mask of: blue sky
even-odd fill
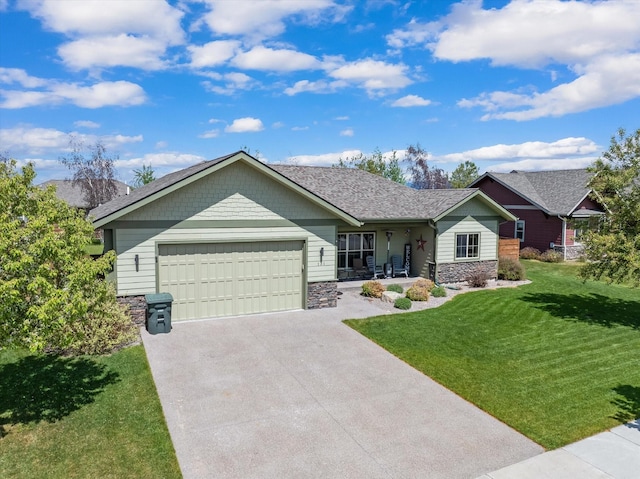
[[[70,135],[90,145],[100,140],[115,155],[120,179],[130,182],[134,169],[150,164],[159,175],[245,148],[267,162],[325,166],[359,153],[396,151],[401,159],[406,146],[418,143],[431,154],[431,164],[451,172],[461,161],[472,160],[484,171],[537,170],[585,167],[600,155],[619,126],[633,131],[640,126],[640,0],[606,2],[537,0],[447,2],[443,1],[239,0],[69,0],[0,0],[0,151],[19,160],[35,162],[39,181],[69,176],[56,160],[67,153]]]

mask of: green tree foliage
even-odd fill
[[[595,198],[604,203],[607,213],[599,225],[586,233],[583,240],[587,262],[581,269],[581,276],[585,278],[604,279],[614,282],[630,282],[636,286],[640,286],[640,129],[627,136],[624,129],[620,129],[616,135],[612,137],[609,149],[590,168],[595,174],[590,184]]]
[[[408,172],[410,176],[409,182],[412,187],[418,189],[442,189],[450,187],[448,176],[444,170],[430,166],[428,163],[428,152],[421,147],[419,143],[408,147],[406,151],[405,161],[409,163]]]
[[[59,158],[60,162],[73,172],[72,182],[74,186],[80,186],[88,209],[90,210],[113,199],[117,193],[115,162],[119,157],[109,155],[104,145],[99,142],[92,146],[86,146],[83,142],[71,137],[70,142],[71,152],[67,155]]]
[[[346,168],[357,168],[378,175],[396,182],[400,184],[405,184],[404,175],[395,151],[393,151],[390,159],[386,159],[377,147],[370,156],[365,155],[361,153],[355,156],[346,158],[340,158],[337,164],[332,166]]]
[[[464,163],[460,163],[457,167],[452,173],[449,180],[452,188],[465,188],[476,179],[480,176],[478,167],[474,162],[470,161],[465,161]]]
[[[121,309],[112,307],[116,304],[114,293],[102,278],[111,268],[115,257],[112,251],[94,261],[84,253],[93,236],[93,226],[84,218],[83,214],[56,197],[54,187],[43,189],[32,185],[36,173],[31,163],[18,172],[15,160],[0,162],[0,346],[17,345],[28,348],[34,352],[49,350],[83,352],[82,344],[93,341],[92,352],[98,352],[101,348],[93,342],[94,329],[80,327],[86,324],[99,312],[109,311],[109,315],[101,317],[102,326],[109,327],[116,325],[115,343],[132,340],[132,327],[122,327],[126,319]]]
[[[151,165],[148,166],[143,164],[141,169],[134,170],[134,187],[138,188],[147,184],[155,180],[155,173]]]

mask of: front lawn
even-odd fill
[[[520,287],[481,291],[460,295],[439,308],[397,315],[345,321],[349,325],[419,370],[547,448],[553,449],[640,417],[640,290],[590,281],[585,283],[575,277],[577,264],[550,264],[524,261],[531,284]]]
[[[69,358],[42,355],[36,356],[13,350],[0,350],[0,478],[179,478],[181,475],[143,347],[135,346],[109,356]]]

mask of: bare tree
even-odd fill
[[[60,162],[73,172],[72,182],[74,186],[79,186],[83,193],[83,197],[89,210],[109,201],[117,195],[117,187],[114,164],[118,156],[108,154],[104,145],[99,141],[94,145],[88,146],[82,141],[72,137],[70,141],[71,152],[67,155],[59,158]]]
[[[414,188],[419,189],[443,189],[451,187],[449,181],[447,173],[443,170],[439,168],[430,167],[428,163],[428,158],[429,154],[418,143],[414,146],[410,144],[406,151],[405,161],[409,163],[408,172],[410,176],[408,183]]]

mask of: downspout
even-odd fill
[[[566,261],[566,218],[563,217],[559,215],[557,215],[560,220],[561,218],[562,224],[562,237],[563,257],[563,261]]]

